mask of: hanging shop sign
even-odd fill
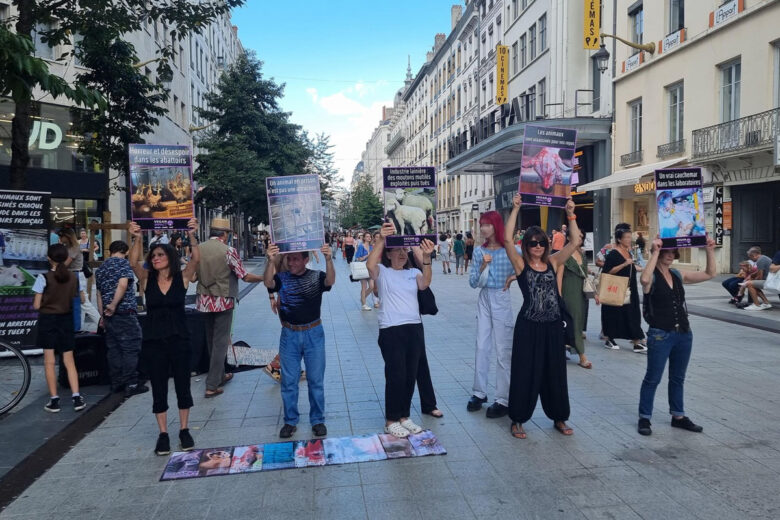
[[[601,42],[599,33],[601,2],[598,0],[584,0],[583,48],[589,50],[598,50]]]

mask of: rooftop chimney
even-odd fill
[[[451,9],[451,30],[455,30],[456,26],[462,15],[462,5],[453,5]]]

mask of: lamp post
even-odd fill
[[[638,50],[647,52],[652,55],[656,49],[656,44],[651,42],[651,43],[642,44],[631,42],[620,37],[604,33],[601,33],[602,42],[606,36],[621,42],[630,47]],[[608,62],[610,55],[603,43],[601,43],[599,50],[591,57],[596,60],[599,69],[602,74],[608,69]]]

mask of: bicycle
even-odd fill
[[[8,412],[21,402],[29,388],[31,380],[31,370],[30,365],[24,354],[15,347],[2,342],[0,342],[0,417]]]

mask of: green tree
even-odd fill
[[[355,213],[352,204],[351,192],[346,194],[339,203],[337,211],[338,211],[338,216],[337,220],[340,227],[347,229],[351,228],[357,225],[357,221],[355,217]]]
[[[33,85],[54,96],[68,95],[61,82],[52,81],[50,75],[42,74],[41,66],[25,67],[34,53],[33,34],[49,47],[72,43],[73,35],[88,30],[113,35],[122,35],[142,30],[147,23],[161,23],[167,35],[164,44],[158,44],[158,76],[170,75],[169,59],[175,54],[175,45],[191,31],[197,32],[234,7],[242,5],[245,0],[203,0],[196,2],[188,0],[127,0],[117,1],[95,0],[12,0],[18,12],[13,22],[17,38],[29,41],[31,45],[0,46],[9,55],[9,59],[0,61],[0,78],[6,78],[10,69],[18,71],[12,78],[15,83],[29,85],[30,92],[24,95],[24,89],[16,89],[18,95],[14,95],[15,113],[12,125],[12,154],[10,172],[11,186],[23,189],[29,158],[28,146],[34,103],[31,91]],[[94,100],[87,97],[89,93],[83,85],[77,84],[69,88],[76,94],[72,99],[94,106]],[[67,53],[58,59],[64,60],[70,57]],[[115,105],[114,110],[122,107]]]
[[[354,219],[357,225],[363,228],[367,228],[376,225],[381,225],[384,213],[384,208],[378,196],[374,193],[373,188],[369,180],[363,176],[356,185],[351,194],[351,204],[354,215]]]
[[[334,153],[330,150],[334,147],[330,142],[330,136],[323,133],[315,134],[314,139],[307,139],[309,147],[311,151],[311,156],[307,165],[307,173],[318,174],[320,182],[321,196],[323,200],[333,200],[337,186],[343,179],[338,175],[338,171],[334,164]]]

